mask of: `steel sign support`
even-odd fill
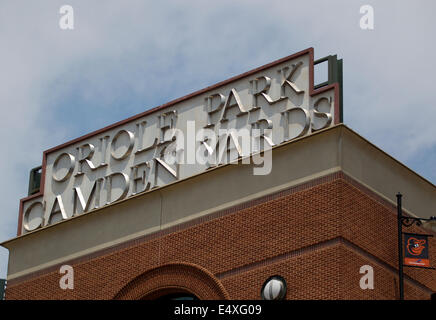
[[[6,280],[4,279],[0,279],[0,300],[4,300],[5,298],[6,284]]]
[[[403,242],[402,235],[402,195],[403,194],[399,193],[396,195],[397,199],[397,216],[398,238],[398,257],[399,269],[398,267],[399,273],[399,286],[400,300],[404,300],[404,285],[403,264],[403,255],[402,240]]]
[[[397,216],[398,238],[398,264],[399,288],[400,300],[404,300],[404,285],[403,260],[403,237],[402,226],[411,227],[414,223],[418,226],[422,226],[422,221],[436,221],[436,216],[432,216],[429,218],[418,218],[406,216],[402,216],[402,194],[398,192],[396,196],[397,198]],[[430,269],[435,269],[433,268],[424,267]],[[409,266],[412,267],[417,267],[415,266]]]
[[[339,122],[343,123],[343,59],[337,59],[337,55],[330,55],[325,57],[324,57],[314,61],[314,65],[316,65],[324,62],[328,62],[328,80],[322,83],[316,84],[315,83],[314,88],[316,89],[335,83],[339,83],[339,101],[340,113],[339,111],[340,117]]]
[[[38,193],[40,190],[41,172],[42,166],[37,166],[39,167],[33,168],[30,172],[29,179],[29,183],[28,194],[29,196],[33,194]]]

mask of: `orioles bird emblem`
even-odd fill
[[[425,247],[424,245],[426,242],[426,240],[421,240],[411,237],[410,239],[409,237],[407,244],[407,248],[408,252],[412,255],[418,256],[421,254]]]

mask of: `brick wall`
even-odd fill
[[[242,204],[118,246],[64,263],[74,266],[74,290],[62,290],[59,286],[59,265],[9,281],[6,299],[93,299],[138,298],[146,294],[150,297],[157,297],[157,290],[170,290],[191,292],[204,299],[259,299],[262,284],[269,276],[277,274],[285,278],[288,284],[287,299],[396,299],[398,290],[397,267],[397,235],[396,208],[342,173],[336,173],[287,190]],[[405,299],[429,299],[432,292],[436,290],[435,270],[405,268]],[[366,264],[374,268],[374,290],[362,290],[359,285],[360,277],[359,268]],[[436,247],[435,238],[430,238],[431,247],[430,257],[436,265]],[[406,232],[428,233],[428,230],[411,227]]]

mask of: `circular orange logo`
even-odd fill
[[[425,247],[424,245],[426,242],[426,240],[420,240],[412,237],[408,239],[407,245],[407,249],[410,254],[415,256],[419,256],[421,254]]]

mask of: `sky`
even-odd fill
[[[16,237],[19,199],[26,196],[30,169],[40,165],[45,150],[146,110],[309,47],[315,49],[315,59],[334,54],[343,59],[344,77],[344,123],[348,126],[431,182],[436,185],[436,103],[433,80],[436,68],[434,32],[436,28],[436,1],[406,1],[308,0],[304,1],[278,0],[253,0],[113,1],[80,0],[46,1],[0,0],[0,94],[2,150],[0,191],[2,208],[0,215],[0,242]],[[62,30],[58,24],[62,16],[58,9],[67,4],[74,9],[74,30]],[[362,5],[371,5],[374,12],[374,30],[361,29],[360,20],[363,15],[360,11]],[[0,247],[0,278],[6,278],[8,251]]]

